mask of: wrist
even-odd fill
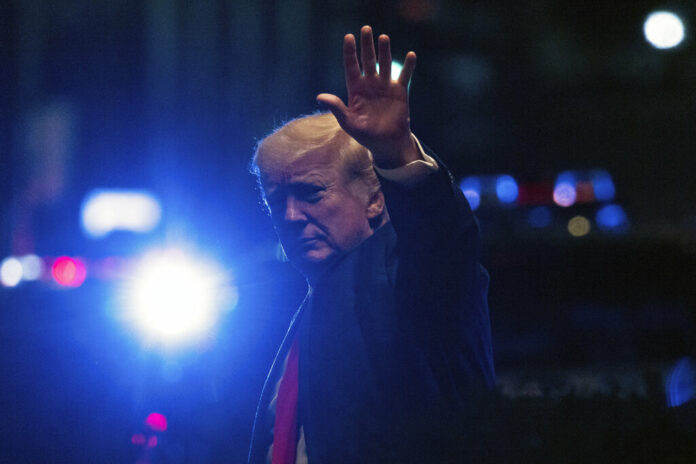
[[[371,150],[375,165],[381,169],[393,169],[401,167],[413,161],[422,159],[418,146],[413,135],[409,132],[407,136],[402,138],[397,142],[391,143],[387,146],[379,148],[375,150]]]

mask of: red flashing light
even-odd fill
[[[139,433],[137,434],[132,435],[131,439],[131,443],[135,445],[139,445],[141,446],[145,444],[146,442],[145,435]]]
[[[146,421],[145,419],[145,424],[153,430],[159,432],[164,432],[168,426],[166,417],[162,414],[153,412],[147,416]]]
[[[86,277],[86,266],[80,259],[64,256],[56,259],[52,267],[52,273],[53,277],[58,284],[62,286],[73,287],[79,287],[84,281]]]
[[[531,206],[551,204],[553,195],[553,184],[546,182],[540,182],[538,183],[524,183],[519,185],[518,190],[517,204]]]
[[[576,196],[577,194],[576,203],[589,203],[594,202],[595,198],[593,186],[591,182],[581,181],[576,183]]]

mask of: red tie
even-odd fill
[[[284,374],[280,382],[277,400],[273,438],[272,464],[294,464],[297,450],[297,410],[298,388],[298,343],[296,338],[290,349]]]

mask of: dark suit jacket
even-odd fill
[[[268,377],[258,407],[248,462],[263,462],[272,437],[265,413],[294,335],[299,335],[300,383],[299,420],[304,428],[309,463],[417,462],[462,462],[467,451],[466,438],[472,436],[472,413],[481,393],[495,384],[487,303],[488,275],[479,263],[479,228],[467,202],[440,161],[441,169],[410,190],[381,178],[391,221],[351,252],[336,261],[310,292],[294,318]]]

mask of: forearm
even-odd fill
[[[417,145],[421,150],[420,159],[398,169],[388,170],[376,168],[382,185],[388,210],[400,242],[417,243],[432,239],[441,244],[460,239],[462,235],[473,234],[478,238],[478,225],[464,196],[454,184],[451,176],[445,165],[428,148],[424,149],[417,139],[413,137]]]

